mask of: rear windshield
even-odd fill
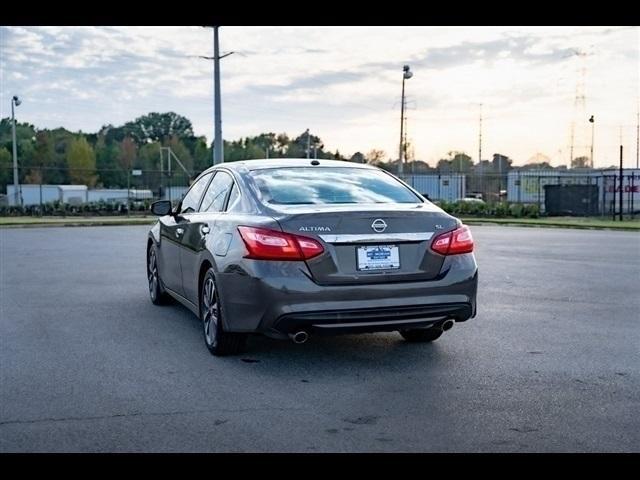
[[[251,171],[251,175],[259,188],[263,201],[272,204],[294,205],[305,204],[348,204],[371,203],[422,203],[421,199],[400,182],[382,171],[357,168],[339,167],[291,167],[285,168],[262,169]]]

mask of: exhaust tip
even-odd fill
[[[450,319],[449,319],[445,321],[444,321],[441,327],[443,331],[446,331],[452,328],[454,324],[454,321]]]
[[[306,342],[308,340],[309,336],[307,332],[303,331],[300,331],[289,335],[293,342],[297,344],[302,344]]]

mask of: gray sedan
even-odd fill
[[[199,175],[175,209],[168,200],[155,202],[151,210],[160,217],[149,232],[147,247],[147,271],[151,302],[159,305],[175,298],[201,319],[205,344],[213,355],[229,355],[242,351],[248,334],[257,333],[302,344],[312,335],[388,331],[397,331],[409,342],[431,342],[456,323],[476,316],[477,265],[473,253],[473,239],[469,228],[437,207],[395,176],[371,166],[338,161],[298,159],[273,159],[226,163],[212,167]]]

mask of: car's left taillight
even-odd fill
[[[248,252],[245,258],[264,260],[307,260],[317,256],[325,251],[321,243],[311,238],[292,234],[275,230],[246,226],[239,226],[238,230],[247,248]]]
[[[474,246],[474,242],[469,227],[463,224],[462,226],[452,231],[441,234],[435,237],[431,244],[431,249],[436,252],[442,255],[453,255],[473,252]]]

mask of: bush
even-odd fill
[[[537,204],[525,204],[502,202],[486,204],[486,203],[461,201],[451,202],[444,200],[433,202],[448,213],[455,216],[464,216],[521,218],[537,218],[541,215]]]
[[[528,218],[538,218],[540,215],[540,211],[538,205],[534,204],[526,204],[528,205],[524,205],[523,211],[523,215]]]
[[[103,216],[124,215],[128,211],[140,213],[149,212],[151,203],[154,200],[148,199],[142,200],[132,200],[127,208],[127,202],[122,202],[118,201],[112,202],[99,201],[73,205],[63,203],[57,200],[52,202],[44,203],[43,205],[19,206],[0,205],[0,216],[8,216],[12,217],[21,216]]]

